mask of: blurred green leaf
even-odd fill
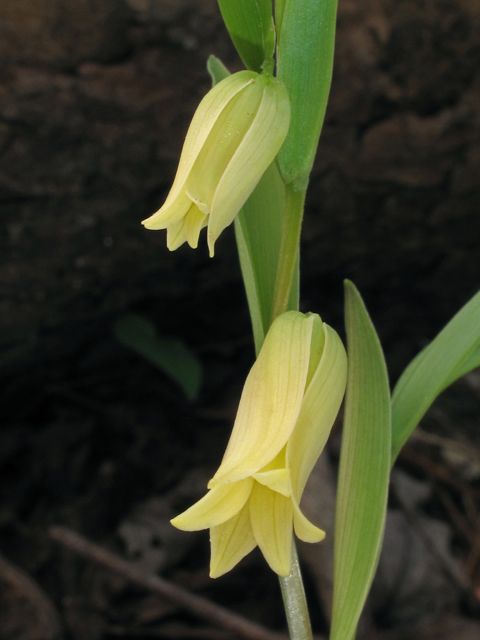
[[[335,526],[334,584],[332,623],[330,640],[351,640],[355,635],[357,625],[377,566],[384,529],[388,491],[390,464],[391,436],[390,397],[387,371],[381,346],[373,325],[362,300],[353,283],[345,281],[345,306],[348,352],[348,373],[343,434],[341,452]]]
[[[392,464],[406,441],[437,396],[458,378],[480,365],[480,291],[460,310],[428,346],[419,353],[405,370],[397,383],[392,396]]]
[[[256,352],[258,354],[271,321],[273,306],[273,295],[278,264],[285,209],[285,188],[276,161],[268,168],[235,220],[235,232],[240,261],[253,328]],[[222,80],[229,72],[220,60],[214,56],[210,56],[207,65],[214,84]],[[290,296],[288,310],[298,310],[299,285],[298,264]]]
[[[202,379],[202,368],[198,359],[180,340],[172,338],[161,338],[157,336],[155,328],[149,321],[140,316],[131,314],[121,318],[114,324],[114,332],[117,339],[121,344],[131,349],[143,357],[167,375],[181,387],[188,400],[193,401],[197,399]]]
[[[257,72],[261,72],[261,67],[266,58],[273,54],[273,48],[270,43],[273,20],[272,19],[272,0],[218,0],[219,7],[224,21],[231,38],[242,60],[247,68]]]
[[[305,189],[313,163],[324,118],[330,89],[333,64],[337,4],[336,0],[282,0],[276,7],[277,22],[279,23],[277,53],[277,75],[285,84],[289,94],[291,106],[291,122],[289,131],[278,157],[281,174],[287,183],[293,182],[300,189]]]
[[[207,61],[207,69],[209,73],[212,80],[212,86],[215,86],[216,84],[230,75],[230,72],[220,59],[213,55],[210,55]]]

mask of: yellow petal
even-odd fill
[[[248,502],[250,513],[250,520],[254,537],[270,567],[279,575],[285,577],[289,575],[291,570],[291,564],[293,505],[291,500],[255,482]]]
[[[148,228],[165,228],[165,226],[155,226],[159,224],[165,225],[164,218],[170,206],[184,189],[185,182],[209,134],[223,110],[233,97],[239,92],[254,78],[259,77],[256,73],[248,71],[241,71],[227,77],[211,89],[203,99],[195,112],[187,133],[174,182],[165,203],[162,208],[142,223]],[[174,222],[172,218],[167,224]]]
[[[266,83],[260,105],[252,124],[230,161],[217,186],[211,208],[208,229],[208,243],[211,255],[213,255],[215,241],[223,230],[232,222],[268,167],[275,158],[287,135],[290,122],[290,105],[287,91],[282,83],[274,77],[267,81],[263,76],[262,81]]]
[[[219,486],[211,490],[200,500],[180,515],[171,520],[171,524],[179,529],[186,531],[195,531],[213,527],[222,524],[231,518],[239,512],[248,500],[253,485],[253,481],[250,477],[237,483]]]
[[[325,445],[341,404],[345,390],[347,369],[347,359],[344,347],[337,333],[329,325],[324,324],[325,336],[325,344],[320,362],[303,399],[302,407],[295,427],[287,445],[286,466],[290,469],[293,494],[298,503],[300,501],[307,479]]]
[[[286,443],[293,429],[299,413],[303,398],[308,368],[313,319],[293,310],[283,314],[276,319],[268,333],[261,351],[246,380],[234,426],[223,460],[209,487],[213,487],[221,483],[236,481],[258,472],[279,453]]]
[[[185,216],[180,220],[170,225],[167,229],[167,248],[171,251],[178,249],[181,245],[185,243],[187,239],[185,231]]]
[[[263,485],[289,498],[291,494],[291,489],[290,474],[289,470],[284,468],[285,469],[278,469],[256,473],[252,475],[253,478]]]
[[[193,204],[185,218],[185,233],[188,244],[192,248],[197,248],[198,244],[199,236],[201,229],[207,225],[208,219],[208,215],[206,215],[196,206]]]
[[[210,213],[216,188],[226,168],[253,121],[262,98],[263,88],[262,84],[257,79],[252,81],[231,99],[217,119],[192,168],[185,184],[186,191],[191,199],[206,213]]]
[[[164,229],[171,225],[178,223],[183,218],[190,208],[192,204],[191,200],[183,190],[182,190],[177,193],[176,198],[168,198],[164,205],[154,214],[149,218],[143,221],[142,224],[148,229],[155,230]]]
[[[325,342],[325,334],[322,321],[318,314],[311,314],[314,318],[310,354],[309,369],[308,371],[306,387],[308,387],[318,367],[322,355]]]
[[[294,510],[293,513],[294,529],[297,537],[305,542],[312,543],[316,543],[322,541],[325,537],[325,532],[311,523],[301,511],[295,499],[293,499],[292,502]]]
[[[210,574],[210,578],[217,578],[232,569],[238,562],[255,548],[256,544],[250,523],[249,507],[247,503],[239,513],[225,523],[211,528],[210,533],[211,551]]]

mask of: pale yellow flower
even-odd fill
[[[184,143],[175,180],[165,203],[158,211],[142,223],[147,229],[167,229],[167,245],[170,250],[175,250],[186,241],[193,248],[197,248],[200,230],[208,225],[207,238],[210,254],[213,255],[215,241],[223,230],[230,225],[266,170],[277,154],[287,134],[290,120],[290,104],[285,87],[279,80],[267,74],[260,74],[250,71],[242,71],[231,75],[220,82],[202,100],[193,118]]]
[[[209,491],[200,501],[172,520],[173,526],[186,531],[210,528],[211,550],[210,576],[217,577],[232,569],[241,559],[258,545],[271,568],[281,576],[290,575],[293,528],[299,538],[308,542],[319,542],[325,534],[304,516],[299,505],[308,477],[326,442],[343,398],[346,383],[347,361],[344,347],[336,332],[315,314],[306,315],[293,311],[280,315],[270,328],[258,358],[247,378],[230,440],[220,467],[208,485]]]

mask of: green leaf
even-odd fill
[[[378,562],[384,530],[389,481],[391,438],[390,397],[387,371],[381,346],[373,325],[358,291],[351,282],[345,281],[345,303],[348,355],[348,372],[344,423],[339,475],[335,527],[334,582],[332,625],[330,640],[351,640],[355,635],[356,629]]]
[[[282,230],[285,213],[285,187],[275,161],[267,170],[254,190],[235,220],[235,232],[241,267],[253,328],[256,353],[259,353],[272,318],[274,289],[279,257]],[[214,85],[230,73],[220,60],[214,56],[210,56],[207,65]],[[299,272],[298,263],[289,300],[288,310],[297,310],[299,294]]]
[[[263,62],[273,54],[272,39],[273,32],[272,5],[272,0],[218,0],[219,7],[224,21],[231,38],[242,60],[247,68],[257,72],[261,72]]]
[[[460,310],[428,346],[419,353],[405,370],[397,383],[392,396],[392,464],[406,441],[437,396],[447,387],[464,374],[480,365],[480,291]]]
[[[224,79],[230,75],[230,72],[220,59],[213,55],[210,55],[207,61],[207,69],[209,73],[212,80],[212,86],[214,86]]]
[[[256,351],[258,353],[271,322],[273,307],[273,296],[278,263],[285,206],[285,189],[275,161],[267,170],[234,222],[240,261],[254,332]],[[298,276],[293,282],[289,310],[297,310],[298,288]]]
[[[121,318],[114,324],[114,332],[117,339],[121,344],[131,349],[150,362],[176,382],[182,389],[189,401],[197,400],[202,378],[202,368],[198,359],[180,340],[171,338],[161,338],[157,336],[155,328],[149,321],[140,316],[131,314]]]
[[[275,23],[277,35],[277,39],[280,37],[281,27],[283,19],[283,16],[285,5],[286,0],[275,0]]]
[[[337,4],[337,0],[282,0],[277,7],[277,20],[280,24],[277,51],[277,75],[286,85],[291,104],[291,122],[289,132],[278,156],[280,169],[283,177],[288,183],[292,182],[300,189],[305,189],[313,163],[325,114],[332,76]]]

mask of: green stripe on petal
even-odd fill
[[[268,167],[272,162],[280,149],[287,134],[290,122],[290,105],[288,95],[283,84],[275,78],[270,78],[265,86],[262,99],[255,118],[252,124],[232,158],[218,184],[213,201],[208,228],[208,242],[211,255],[213,255],[214,243],[222,231],[232,222]]]
[[[255,473],[252,477],[261,484],[281,494],[286,497],[291,497],[291,489],[290,474],[289,470],[284,468],[285,469],[279,469]]]
[[[293,508],[294,508],[293,514],[294,528],[296,534],[299,539],[305,542],[312,543],[317,543],[321,541],[325,538],[325,532],[317,527],[306,518],[295,499],[292,499]]]
[[[248,503],[250,511],[250,520],[254,537],[271,569],[284,578],[290,574],[293,527],[292,528],[293,514],[293,508],[291,499],[287,498],[276,492],[272,491],[259,483],[255,483]]]
[[[347,373],[347,358],[344,346],[337,333],[329,326],[324,323],[325,339],[325,345],[320,362],[305,395],[300,414],[292,434],[288,442],[286,460],[291,473],[292,490],[296,500],[300,501],[307,480],[317,460],[325,445],[341,404],[345,390]]]
[[[222,483],[237,481],[259,471],[279,453],[286,443],[295,425],[302,403],[308,369],[313,318],[294,311],[280,315],[271,326],[261,351],[246,380],[233,430],[222,462],[209,487]]]
[[[257,546],[251,527],[250,520],[249,505],[247,503],[238,514],[223,524],[211,528],[210,533],[211,552],[210,571],[210,577],[215,578],[219,577],[232,569],[242,559]]]
[[[186,531],[195,531],[213,527],[222,524],[234,516],[240,511],[247,501],[250,495],[254,481],[250,477],[244,480],[230,485],[223,485],[216,487],[208,492],[204,497],[180,515],[171,520],[171,524],[177,528]]]

